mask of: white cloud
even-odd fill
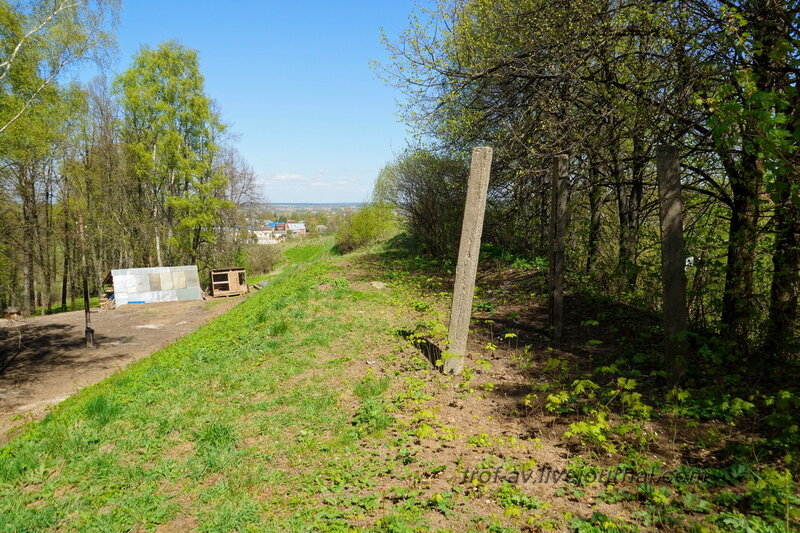
[[[365,170],[331,169],[322,168],[306,172],[293,170],[261,175],[258,181],[262,187],[264,196],[274,202],[319,202],[342,201],[362,201],[369,195],[374,173]]]
[[[289,172],[287,173],[282,173],[274,174],[268,177],[264,181],[265,183],[286,182],[306,182],[310,179],[306,177],[299,173]]]

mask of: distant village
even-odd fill
[[[335,233],[341,222],[349,214],[360,208],[361,204],[357,203],[331,203],[329,204],[260,204],[252,205],[245,214],[246,218],[240,220],[240,225],[232,227],[238,235],[246,234],[245,238],[249,243],[262,245],[279,244],[293,238],[301,238],[307,235],[325,235],[331,233]]]
[[[250,234],[250,238],[253,243],[262,245],[277,244],[284,242],[290,238],[303,236],[309,233],[304,221],[289,220],[285,222],[276,222],[268,220],[263,221],[256,219],[248,219],[244,220],[247,223],[246,228]],[[326,234],[328,228],[324,225],[318,225],[314,228],[317,234]]]

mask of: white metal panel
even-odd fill
[[[118,306],[127,304],[131,302],[143,302],[147,303],[196,300],[202,299],[202,292],[200,287],[198,271],[195,265],[188,266],[140,268],[142,269],[126,269],[112,270],[116,304]]]

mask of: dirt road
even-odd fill
[[[42,418],[49,407],[65,399],[83,387],[97,382],[133,362],[147,356],[193,331],[216,316],[222,315],[244,299],[240,297],[217,300],[124,306],[114,310],[93,309],[91,316],[98,346],[92,350],[84,346],[84,311],[79,311],[11,321],[0,319],[0,443],[5,442],[15,434],[14,428],[30,420]]]

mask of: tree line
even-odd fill
[[[0,3],[0,277],[0,310],[15,306],[25,313],[66,309],[78,291],[83,258],[93,295],[100,291],[105,274],[112,268],[198,264],[202,272],[219,263],[242,262],[244,235],[233,228],[241,226],[239,208],[257,201],[254,172],[234,147],[234,139],[213,100],[206,94],[197,52],[173,41],[140,50],[126,70],[111,81],[101,77],[87,84],[61,82],[69,65],[102,60],[112,49],[119,2],[108,0],[60,2]]]
[[[398,40],[384,39],[393,59],[378,67],[386,80],[406,93],[403,116],[417,134],[415,141],[381,172],[375,197],[395,204],[404,212],[420,245],[433,256],[454,254],[465,192],[467,153],[472,146],[487,144],[496,149],[484,237],[509,251],[530,258],[547,257],[550,173],[553,157],[568,153],[570,165],[570,220],[567,251],[573,289],[594,290],[653,309],[660,307],[659,235],[655,148],[665,144],[677,146],[681,157],[689,304],[692,327],[729,362],[792,359],[798,354],[798,297],[800,293],[800,122],[798,3],[794,1],[692,0],[645,2],[638,0],[440,0],[431,8],[420,8]]]

